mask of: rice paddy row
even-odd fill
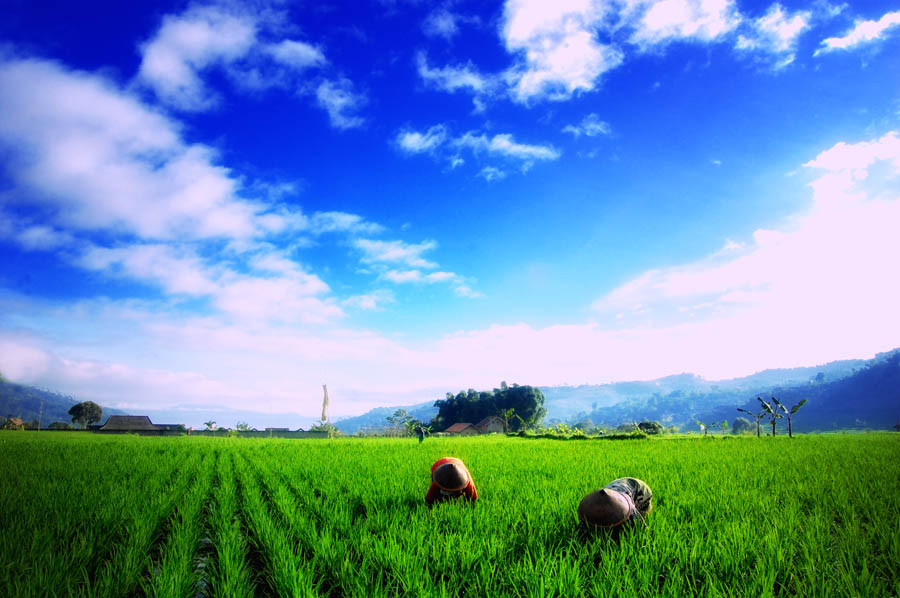
[[[92,434],[0,433],[0,465],[5,477],[0,494],[3,531],[0,541],[0,585],[14,596],[184,596],[248,597],[271,596],[683,596],[900,596],[900,434],[830,435],[787,438],[690,438],[635,441],[562,441],[493,437],[470,439],[357,439],[311,440],[111,437]],[[576,506],[583,495],[625,474],[646,480],[655,493],[647,528],[631,529],[617,540],[583,534],[577,525]],[[481,497],[476,504],[442,504],[428,510],[423,501],[431,462],[448,454],[462,458],[472,472]]]

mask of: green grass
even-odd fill
[[[207,438],[152,438],[0,432],[0,465],[5,477],[0,494],[0,587],[13,596],[651,596],[900,596],[900,434],[805,435],[794,438],[653,438],[640,442],[581,442],[493,437],[466,439],[360,439],[304,440]],[[645,480],[655,493],[647,528],[629,529],[617,539],[582,535],[575,512],[581,497],[611,480],[628,474]],[[430,510],[423,504],[431,462],[448,455],[461,457],[472,471],[481,499],[475,504],[441,504]]]

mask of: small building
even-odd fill
[[[116,433],[120,434],[129,433],[133,433],[141,435],[150,435],[161,436],[178,435],[184,432],[184,426],[180,424],[155,424],[150,420],[149,416],[113,415],[108,418],[106,423],[93,430],[100,433]]]
[[[497,416],[488,416],[476,424],[475,426],[481,434],[498,433],[504,433],[506,429],[503,419]]]
[[[445,430],[446,434],[457,436],[472,436],[480,434],[478,429],[470,423],[456,423]]]

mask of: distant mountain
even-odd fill
[[[726,419],[731,423],[737,416],[747,416],[736,411],[738,407],[759,412],[758,395],[765,399],[775,396],[789,407],[807,397],[808,402],[797,415],[794,430],[801,431],[870,428],[884,429],[892,427],[900,417],[900,348],[866,361],[836,362],[817,367],[767,371],[742,379],[719,381],[705,389],[681,390],[635,397],[613,405],[596,409],[572,419],[569,423],[590,420],[594,425],[614,426],[632,421],[653,420],[668,426],[677,426],[684,430],[698,430],[697,420],[709,423]]]
[[[0,416],[8,416],[19,417],[26,422],[40,419],[42,427],[47,427],[50,423],[57,422],[71,423],[72,419],[68,412],[71,407],[81,401],[73,397],[24,385],[16,384],[0,378]],[[102,406],[104,421],[107,415],[124,414],[122,411]]]
[[[368,428],[376,429],[388,426],[387,417],[392,415],[397,409],[405,409],[411,417],[426,423],[438,414],[438,410],[433,401],[410,406],[388,407],[379,407],[371,410],[359,416],[349,417],[338,420],[335,424],[343,434],[354,434],[361,430]]]
[[[638,405],[675,393],[686,395],[708,395],[713,405],[723,402],[729,404],[743,393],[760,391],[767,388],[804,384],[814,379],[830,381],[843,378],[869,363],[864,360],[842,360],[818,366],[766,370],[741,378],[710,381],[696,375],[687,373],[669,376],[649,381],[633,381],[596,385],[540,387],[546,399],[547,421],[567,421],[583,418],[599,410],[630,402]],[[620,417],[619,410],[614,409],[604,413],[604,417]],[[624,412],[632,412],[629,407]]]
[[[812,383],[821,386],[852,376],[885,356],[881,355],[873,360],[842,360],[816,366],[765,370],[745,377],[723,380],[707,380],[694,374],[684,373],[647,381],[628,381],[597,385],[539,387],[545,396],[546,423],[563,422],[574,424],[590,419],[595,424],[614,426],[627,422],[650,419],[689,430],[700,416],[706,417],[720,406],[730,422],[737,414],[734,409],[747,403],[748,397],[769,393],[774,389],[805,388]],[[445,398],[437,395],[433,401],[409,406],[378,407],[362,415],[339,420],[336,424],[344,434],[353,434],[363,428],[379,428],[387,425],[387,418],[397,409],[406,409],[412,417],[427,422],[438,413],[433,402]]]

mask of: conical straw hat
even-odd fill
[[[630,518],[633,508],[633,503],[627,496],[619,492],[605,488],[589,494],[583,498],[578,507],[578,518],[589,527],[595,527],[610,528],[619,526]]]
[[[435,484],[442,489],[447,491],[454,492],[464,489],[469,484],[469,476],[465,467],[460,464],[451,462],[442,465],[435,469],[432,475],[432,479]]]

